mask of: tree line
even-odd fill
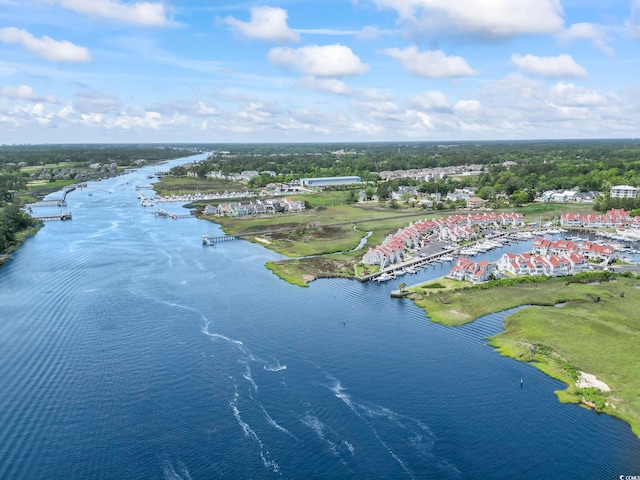
[[[387,183],[380,194],[400,185],[414,185],[426,193],[445,193],[451,189],[474,185],[480,198],[489,199],[500,193],[523,200],[531,199],[545,191],[577,188],[582,191],[595,191],[608,192],[610,186],[620,184],[640,185],[640,141],[628,140],[585,140],[580,141],[483,142],[439,143],[311,144],[294,145],[288,144],[210,146],[215,148],[215,153],[205,161],[176,169],[173,173],[184,175],[189,172],[203,178],[208,171],[218,171],[225,175],[237,174],[243,171],[256,171],[262,174],[250,182],[250,187],[262,187],[271,182],[287,182],[302,177],[359,176],[363,181],[382,183],[378,173],[384,171],[431,168],[471,164],[484,165],[484,173],[477,177],[458,177],[423,183],[409,178],[402,178]]]
[[[25,213],[16,205],[7,205],[0,208],[0,254],[6,254],[15,245],[18,233],[37,225],[39,221],[35,220]]]

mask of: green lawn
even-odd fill
[[[320,191],[320,192],[308,194],[296,194],[294,199],[308,202],[309,206],[313,208],[320,206],[327,206],[342,205],[346,204],[349,197],[349,191]]]
[[[561,204],[559,203],[539,203],[535,202],[518,208],[513,208],[500,210],[506,212],[514,212],[522,213],[526,222],[549,221],[554,218],[558,219],[561,215],[569,212],[574,213],[586,214],[595,213],[591,205],[572,203]]]
[[[170,195],[193,194],[197,192],[202,193],[219,193],[246,190],[246,186],[239,182],[233,182],[220,179],[207,179],[195,177],[181,177],[165,176],[159,181],[153,184],[154,189],[158,195],[163,196]]]
[[[20,169],[21,173],[29,173],[27,174],[38,172],[43,169],[48,170],[64,168],[86,167],[86,163],[70,162],[61,162],[58,164],[47,164],[43,165],[27,166]]]
[[[495,288],[487,290],[474,288],[436,293],[416,301],[433,320],[452,325],[465,323],[485,314],[521,305],[537,305],[520,310],[506,319],[504,332],[492,338],[491,343],[503,354],[532,364],[546,373],[567,383],[569,388],[557,394],[562,401],[579,403],[583,398],[591,394],[574,386],[573,372],[578,369],[595,375],[613,390],[609,393],[594,393],[595,398],[607,404],[601,410],[625,420],[631,425],[635,433],[640,437],[640,357],[636,354],[640,341],[640,289],[636,286],[638,279],[619,276],[614,281],[597,284],[566,284],[566,279],[553,279],[547,282]],[[561,307],[552,306],[560,302],[567,302]],[[533,354],[530,346],[536,346]]]

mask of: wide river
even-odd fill
[[[263,264],[280,256],[262,247],[242,240],[203,247],[201,235],[221,233],[217,225],[196,219],[157,218],[139,204],[135,187],[149,184],[147,175],[187,161],[182,159],[89,185],[67,195],[73,221],[48,223],[0,271],[0,479],[207,479],[326,478],[617,479],[621,475],[640,475],[640,441],[623,421],[573,405],[560,405],[553,391],[564,387],[530,366],[498,355],[485,340],[501,330],[504,313],[491,315],[459,329],[434,324],[411,301],[391,299],[388,294],[401,280],[381,285],[336,279],[315,281],[309,288],[292,287],[269,272]],[[445,274],[444,267],[432,268],[403,280],[411,283]],[[164,206],[178,213],[180,205]]]

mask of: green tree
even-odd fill
[[[509,196],[509,200],[513,206],[521,206],[528,201],[528,197],[527,193],[521,190],[516,190],[513,194]]]

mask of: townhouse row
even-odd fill
[[[423,246],[424,238],[431,234],[437,234],[439,239],[453,242],[457,242],[474,238],[478,234],[473,226],[486,227],[501,227],[508,226],[515,227],[524,226],[522,214],[514,213],[499,213],[488,212],[481,214],[457,215],[430,220],[416,222],[403,229],[399,229],[395,234],[388,235],[382,243],[374,248],[370,248],[363,256],[363,263],[367,265],[380,265],[380,269],[403,260],[406,250],[411,250]]]
[[[240,216],[262,214],[268,214],[280,212],[300,212],[305,210],[305,205],[303,201],[299,201],[288,198],[283,198],[278,200],[256,200],[244,202],[227,202],[219,204],[217,207],[211,207],[211,210],[215,209],[215,213],[222,216]],[[208,213],[205,209],[205,214]],[[212,210],[210,213],[214,213]]]
[[[554,276],[569,275],[580,272],[588,268],[588,264],[586,258],[581,254],[577,252],[569,253],[537,255],[530,253],[515,254],[513,253],[506,253],[499,259],[496,265],[496,269],[516,276],[521,275],[539,275]]]
[[[611,245],[605,245],[587,241],[577,244],[569,240],[558,240],[554,241],[540,237],[534,238],[532,253],[536,255],[544,255],[553,254],[560,255],[574,253],[579,253],[589,260],[593,261],[608,262],[615,258],[615,248]]]
[[[506,253],[494,264],[485,261],[475,262],[463,257],[457,259],[448,276],[453,279],[470,281],[475,284],[487,281],[496,270],[516,276],[523,275],[539,275],[554,276],[571,275],[582,271],[588,268],[588,261],[610,262],[615,256],[614,246],[599,244],[587,241],[577,244],[569,240],[552,240],[538,237],[534,239],[532,252],[519,254]]]
[[[632,217],[629,212],[622,209],[611,209],[603,215],[593,214],[566,213],[561,216],[561,226],[566,227],[608,228],[617,227],[628,227],[626,226],[640,227],[640,217]]]

